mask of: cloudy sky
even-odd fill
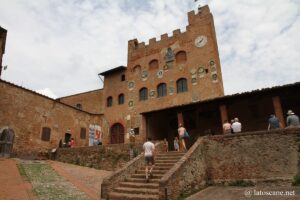
[[[55,98],[101,88],[102,84],[97,74],[114,67],[127,64],[127,41],[136,38],[147,43],[149,38],[158,37],[165,32],[171,34],[173,30],[179,28],[184,31],[188,22],[186,13],[191,10],[196,9],[198,4],[204,5],[208,4],[214,16],[225,90],[225,94],[229,94],[296,82],[300,81],[300,0],[228,0],[224,1],[214,0],[198,0],[195,4],[194,0],[92,0],[40,0],[36,1],[28,0],[0,0],[0,26],[8,30],[6,52],[4,56],[3,65],[8,65],[7,70],[3,71],[2,79],[45,94]]]

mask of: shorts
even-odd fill
[[[153,165],[154,165],[154,157],[152,156],[145,156],[145,164],[146,166]]]

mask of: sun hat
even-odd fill
[[[287,115],[294,115],[294,112],[292,110],[288,110]]]

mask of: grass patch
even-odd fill
[[[193,189],[189,192],[181,192],[179,198],[178,196],[177,200],[186,200],[184,199],[198,192],[204,188],[198,189],[194,189],[196,188]]]
[[[238,180],[237,181],[229,182],[228,186],[229,185],[230,186],[245,187],[254,186],[254,183],[252,181]]]
[[[25,181],[28,181],[28,178],[25,172],[25,170],[22,165],[18,164],[17,163],[17,167],[18,169],[20,174]]]
[[[294,175],[294,180],[292,184],[294,186],[300,186],[300,175],[299,174],[295,176]]]
[[[70,200],[74,199],[81,200],[88,200],[89,198],[83,193],[76,188],[70,183],[66,181],[61,177],[47,164],[42,162],[40,163],[20,163],[18,166],[21,176],[25,175],[32,185],[34,194],[40,199],[47,200],[54,200],[59,199]]]

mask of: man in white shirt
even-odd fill
[[[143,144],[143,148],[145,152],[144,151],[145,164],[146,182],[149,182],[148,172],[148,168],[150,165],[150,171],[149,169],[150,177],[152,177],[152,171],[154,163],[154,153],[155,147],[153,143],[151,142],[151,138],[149,137],[147,141]]]
[[[240,133],[242,128],[242,127],[241,123],[240,123],[238,118],[236,118],[235,117],[234,122],[231,126],[231,127],[233,131],[233,133]]]

